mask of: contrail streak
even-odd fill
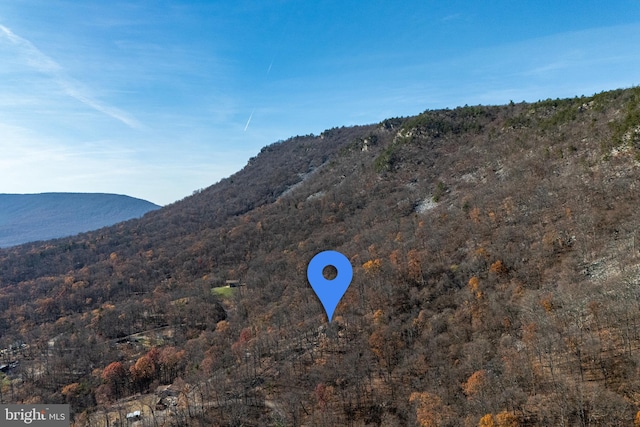
[[[28,40],[19,36],[14,33],[7,27],[0,24],[0,39],[4,38],[8,40],[19,49],[26,59],[27,64],[31,67],[41,72],[46,73],[51,76],[56,83],[60,86],[67,95],[91,108],[115,119],[134,129],[140,129],[142,126],[136,119],[119,109],[103,103],[94,98],[79,82],[70,77],[64,72],[63,68],[52,59],[41,51]]]
[[[244,128],[245,133],[249,125],[255,110],[254,108],[251,113],[246,124]]]

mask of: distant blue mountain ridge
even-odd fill
[[[145,213],[161,208],[148,201],[123,195],[99,193],[42,193],[40,194],[0,194],[0,248],[12,246],[34,241],[45,240],[69,236],[84,232],[98,229],[131,219],[142,217]]]

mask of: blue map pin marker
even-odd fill
[[[325,251],[319,253],[312,258],[307,269],[307,274],[308,280],[312,288],[320,300],[327,314],[329,322],[331,322],[334,311],[340,300],[346,291],[350,284],[353,276],[353,269],[347,257],[336,251]],[[326,279],[323,275],[323,269],[329,265],[335,266],[338,275],[332,280]]]

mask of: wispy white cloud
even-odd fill
[[[139,129],[143,127],[139,121],[129,114],[122,110],[102,102],[92,96],[90,92],[79,82],[66,74],[63,68],[55,61],[40,50],[28,40],[17,35],[7,27],[0,24],[0,38],[4,38],[17,48],[19,52],[23,57],[28,66],[37,71],[50,75],[59,87],[63,90],[65,94],[73,98],[96,111],[100,112],[117,120],[134,129]]]
[[[444,16],[441,20],[442,22],[446,22],[450,21],[459,20],[463,17],[462,16],[460,13],[456,13],[454,14],[450,14],[446,16]]]
[[[56,73],[62,71],[60,66],[54,61],[41,52],[31,43],[27,40],[18,36],[8,28],[0,24],[0,34],[13,44],[17,46],[25,57],[27,61],[28,65],[42,72]]]

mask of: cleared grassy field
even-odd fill
[[[232,288],[228,286],[221,286],[223,287],[219,287],[213,288],[211,290],[212,292],[222,298],[229,298],[233,296],[237,288]]]

